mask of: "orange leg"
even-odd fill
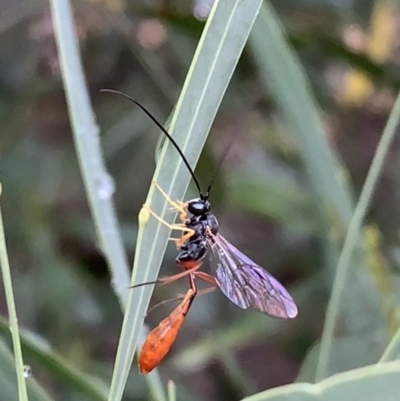
[[[175,224],[177,223],[171,224],[169,223],[164,220],[152,211],[148,205],[144,204],[143,207],[147,209],[151,215],[155,218],[161,223],[167,227],[172,230],[177,230],[182,231],[187,233],[182,237],[176,240],[176,243],[181,242],[182,238],[185,238],[185,241],[189,238],[195,234],[194,230],[187,227],[183,224]]]
[[[180,220],[181,220],[183,224],[187,219],[187,214],[186,203],[184,202],[176,201],[176,202],[172,200],[164,190],[158,185],[156,181],[151,182],[161,193],[165,198],[170,205],[179,212],[180,212]]]
[[[182,245],[194,235],[195,231],[191,229],[187,229],[191,231],[189,231],[181,237],[176,240],[176,245],[178,249],[181,249]]]
[[[183,244],[191,237],[194,235],[194,231],[186,227],[185,223],[187,220],[187,214],[186,203],[178,201],[176,202],[171,199],[168,195],[157,183],[158,182],[153,181],[152,183],[161,193],[165,198],[170,205],[180,213],[179,217],[182,223],[180,224],[174,224],[174,229],[178,229],[178,227],[185,227],[187,228],[186,232],[181,238],[169,238],[175,241],[178,249],[180,249]],[[158,220],[163,223],[165,222],[157,216]],[[154,213],[152,215],[156,217]],[[182,231],[186,231],[181,229],[180,229]]]
[[[204,272],[199,271],[195,271],[194,273],[196,277],[197,278],[209,284],[214,287],[214,289],[218,287],[217,283],[214,277]]]
[[[199,263],[194,266],[180,273],[170,276],[161,278],[156,281],[159,282],[163,284],[168,284],[184,277],[192,273],[197,274],[197,272],[196,271],[201,267],[202,263]]]
[[[162,301],[149,308],[146,314],[146,317],[157,308],[168,303],[180,300],[182,300],[185,298],[186,294],[178,294],[176,297]],[[197,296],[206,294],[215,291],[217,287],[216,286],[212,286],[207,288],[197,291]],[[196,278],[198,278],[197,274],[195,272]]]
[[[198,271],[202,264],[201,262],[192,267],[187,269],[180,273],[170,276],[160,278],[153,282],[147,282],[139,284],[128,288],[135,288],[147,285],[154,284],[163,284],[161,285],[169,284],[186,276],[189,274],[193,274],[197,278],[209,284],[214,287],[218,286],[214,278],[210,275],[204,272]]]
[[[201,265],[195,265],[195,266],[180,273],[171,276],[163,277],[155,281],[151,282],[147,282],[128,287],[132,289],[143,286],[153,284],[163,284],[161,285],[169,284],[186,276],[189,274],[193,274],[197,278],[209,284],[214,287],[218,286],[214,278],[208,274],[204,272],[198,271]]]

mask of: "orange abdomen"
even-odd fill
[[[149,333],[143,345],[139,355],[138,364],[140,373],[146,374],[152,371],[161,361],[169,351],[175,340],[179,330],[183,323],[187,309],[188,304],[181,304],[166,318],[160,322],[160,324]]]

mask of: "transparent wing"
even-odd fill
[[[286,319],[295,317],[298,311],[295,302],[287,291],[275,278],[232,245],[225,238],[218,234],[213,237],[214,243],[210,245],[211,250],[210,255],[211,259],[210,268],[222,292],[234,303],[241,308],[245,309],[250,308],[257,309],[271,316]]]

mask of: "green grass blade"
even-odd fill
[[[43,345],[39,342],[32,339],[32,335],[28,332],[21,330],[20,335],[21,343],[23,352],[30,364],[37,365],[46,370],[59,379],[64,383],[69,385],[71,389],[73,389],[97,401],[106,401],[109,389],[103,382],[90,376],[70,365],[48,347]],[[4,318],[0,317],[0,331],[5,336],[9,336],[9,329],[7,323]]]
[[[306,78],[296,57],[288,46],[278,19],[267,1],[262,9],[251,36],[251,42],[254,55],[261,72],[292,132],[298,134],[298,142],[310,184],[314,193],[316,207],[319,212],[320,224],[324,229],[326,253],[326,261],[332,270],[336,267],[336,261],[339,257],[339,241],[343,240],[353,213],[352,198],[343,178],[344,176],[334,152],[330,147],[318,114],[318,109],[313,98]],[[358,270],[367,285],[362,288],[360,282],[353,282],[345,283],[349,268],[345,267],[342,273],[338,270],[340,290],[333,295],[336,303],[334,309],[329,308],[327,318],[329,322],[329,335],[323,339],[321,351],[325,353],[322,360],[326,362],[329,355],[329,344],[332,340],[333,330],[337,318],[340,305],[336,295],[343,294],[344,285],[353,286],[360,291],[366,291],[366,286],[370,285],[369,292],[374,290],[367,273],[363,269]],[[354,257],[352,265],[362,266],[364,262],[363,253],[359,251]],[[349,331],[357,331],[356,323],[349,322]],[[357,250],[362,251],[362,244],[357,244]],[[360,311],[364,305],[359,305]]]
[[[171,122],[171,132],[192,165],[196,164],[216,113],[239,58],[262,1],[222,0],[215,2],[197,49]],[[135,349],[138,341],[138,334],[149,303],[153,288],[148,286],[138,288],[131,292],[121,334],[109,398],[110,401],[119,401],[122,396]],[[162,226],[143,210],[139,216],[139,231],[131,285],[155,280],[166,248],[169,230]],[[154,178],[172,199],[182,199],[187,188],[190,177],[175,149],[167,141],[160,155]],[[146,202],[157,215],[171,223],[174,216],[167,212],[168,206],[163,198],[152,186]]]
[[[278,18],[268,2],[265,1],[250,37],[250,42],[253,53],[260,72],[263,77],[292,132],[298,135],[298,141],[307,173],[316,198],[316,204],[324,220],[333,211],[338,217],[344,231],[347,227],[353,211],[350,193],[340,178],[339,164],[334,153],[330,147],[320,118],[318,114],[318,108],[313,97],[306,77],[297,58],[288,45]]]
[[[378,363],[382,363],[386,362],[400,359],[400,329],[398,329],[387,347],[381,357]]]
[[[14,352],[15,358],[15,367],[17,376],[19,400],[22,401],[28,401],[27,389],[24,374],[24,365],[19,334],[18,322],[11,277],[10,269],[7,251],[4,230],[2,213],[0,207],[0,261],[6,297],[7,308],[9,316],[10,327]],[[2,194],[2,187],[0,183],[0,198]]]
[[[118,227],[117,219],[111,198],[113,194],[113,184],[112,179],[107,172],[104,162],[99,140],[99,130],[94,119],[79,53],[79,49],[74,33],[74,25],[69,0],[53,0],[51,4],[56,36],[67,100],[78,157],[88,198],[101,247],[107,259],[112,277],[112,282],[116,294],[122,306],[126,304],[128,290],[127,285],[129,281],[129,269]]]
[[[353,251],[359,239],[362,225],[364,218],[369,206],[380,174],[385,160],[395,135],[397,126],[400,118],[400,93],[399,93],[377,148],[367,176],[351,221],[349,227],[338,264],[337,271],[334,282],[331,297],[328,305],[326,317],[321,343],[321,350],[317,368],[316,379],[320,380],[325,377],[325,373],[327,368],[336,319],[339,313],[340,301],[343,291]]]
[[[15,359],[4,342],[0,340],[0,372],[1,370],[0,378],[1,400],[22,400],[18,395],[18,387],[15,378]],[[30,401],[53,401],[49,396],[34,378],[35,372],[34,370],[31,376],[25,379]]]
[[[176,387],[175,383],[171,380],[169,380],[167,385],[168,393],[168,401],[175,401],[177,400],[176,393]]]
[[[51,3],[56,39],[69,110],[79,162],[90,206],[101,248],[107,260],[112,279],[111,283],[122,308],[125,309],[128,294],[129,268],[112,200],[114,189],[114,182],[106,170],[100,145],[99,130],[95,122],[91,106],[79,53],[79,48],[75,35],[74,26],[71,8],[68,0],[52,0]],[[155,372],[148,380],[150,389],[155,394],[163,393],[160,379]]]
[[[355,400],[371,401],[382,400],[397,400],[400,389],[400,382],[398,379],[400,372],[400,365],[397,361],[380,365],[373,365],[337,374],[316,384],[301,383],[284,386],[262,392],[250,397],[243,399],[243,401],[322,401]]]

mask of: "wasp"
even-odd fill
[[[217,174],[228,151],[226,150],[204,193],[201,188],[198,179],[180,147],[171,135],[143,105],[128,95],[117,91],[106,90],[122,95],[138,106],[160,129],[177,151],[188,170],[198,191],[198,198],[186,201],[173,201],[156,182],[152,182],[165,198],[168,203],[179,213],[179,223],[170,224],[157,215],[146,205],[149,211],[158,221],[172,230],[178,230],[182,232],[182,236],[174,240],[180,253],[176,258],[176,262],[184,271],[168,278],[159,279],[158,282],[166,283],[188,275],[190,279],[190,288],[180,304],[167,319],[161,322],[157,329],[162,331],[164,327],[181,326],[196,294],[195,288],[195,278],[199,278],[213,286],[217,286],[228,299],[242,309],[256,309],[270,316],[283,319],[291,319],[297,316],[298,310],[293,298],[278,280],[235,247],[224,237],[219,232],[219,225],[216,217],[212,212],[209,198],[211,190]],[[209,255],[211,275],[199,270],[206,255]],[[176,333],[171,344],[176,338]]]

